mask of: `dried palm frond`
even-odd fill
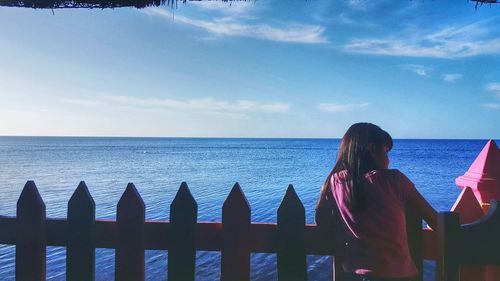
[[[20,7],[40,9],[78,8],[109,8],[130,7],[143,8],[151,6],[155,6],[166,5],[173,6],[179,2],[184,3],[188,1],[215,1],[213,0],[0,0],[0,6],[13,7]],[[476,2],[476,10],[480,5],[487,4],[493,4],[500,3],[500,0],[469,0],[472,2]],[[227,2],[238,1],[246,1],[244,0],[214,0],[217,1]]]
[[[164,5],[173,6],[178,2],[185,3],[188,1],[203,1],[201,0],[0,0],[0,6],[13,7],[20,7],[40,9],[78,8],[113,8],[128,7],[143,8],[151,6],[157,6]],[[223,2],[236,1],[242,1],[240,0],[219,0]]]

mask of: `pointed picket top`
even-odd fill
[[[180,187],[171,205],[170,210],[171,231],[166,235],[170,235],[173,242],[169,249],[168,258],[168,271],[167,269],[168,280],[195,280],[195,275],[196,253],[195,243],[197,215],[198,206],[187,185],[186,182],[182,182]]]
[[[118,203],[118,207],[119,209],[122,204],[126,204],[132,206],[138,206],[143,208],[144,210],[145,206],[143,200],[133,183],[128,183],[128,184]]]
[[[229,215],[233,212],[242,214],[246,214],[250,215],[250,206],[238,182],[236,182],[223,204],[222,210],[223,214],[227,212]],[[223,219],[224,221],[224,214]]]
[[[143,226],[145,222],[145,205],[133,183],[129,183],[126,189],[120,199],[117,206],[117,220],[118,231],[115,254],[115,280],[132,280],[143,281],[145,264],[144,259],[144,237]]]
[[[127,220],[134,220],[135,224],[136,222],[143,223],[145,218],[145,205],[141,197],[133,183],[128,183],[126,189],[120,199],[117,205],[117,221],[121,221],[125,222]],[[128,221],[127,224],[132,221]]]
[[[182,182],[180,187],[174,199],[171,204],[170,211],[170,220],[174,223],[183,223],[187,224],[196,223],[197,217],[197,212],[198,208],[197,203],[192,195],[186,182]]]
[[[238,183],[236,183],[233,187],[223,205],[222,210],[222,220],[223,228],[222,239],[223,243],[221,247],[221,281],[229,281],[238,280],[245,281],[250,280],[250,236],[249,231],[251,223],[250,220],[250,206]]]
[[[488,203],[492,199],[500,199],[500,168],[500,150],[493,140],[489,140],[488,142],[477,157],[466,173],[462,176],[457,177],[455,181],[458,186],[462,188],[467,186],[471,187],[477,199],[482,203]]]
[[[287,188],[286,193],[278,209],[277,220],[277,262],[278,280],[307,280],[307,274],[306,255],[304,246],[305,216],[305,209],[303,205],[291,184]]]
[[[302,228],[305,224],[305,209],[300,199],[296,193],[292,185],[290,184],[287,189],[286,193],[278,209],[277,214],[278,229],[286,229],[287,227],[298,228]]]
[[[80,226],[84,222],[90,224],[94,222],[95,218],[95,203],[92,197],[89,192],[87,187],[84,181],[81,181],[71,197],[68,203],[68,223],[74,223]]]
[[[15,262],[16,268],[15,270],[16,280],[36,280],[38,281],[45,280],[46,254],[46,227],[45,229],[46,220],[45,205],[33,181],[28,181],[25,185],[17,203],[16,234],[16,253]]]
[[[95,203],[84,181],[81,181],[71,197],[68,203],[68,210],[72,210],[74,208],[78,210],[84,210],[95,209]]]
[[[82,180],[68,202],[68,213],[67,217],[68,227],[67,252],[66,265],[66,280],[95,280],[95,237],[93,236],[95,220],[95,203],[84,181]]]
[[[480,204],[476,198],[471,188],[467,186],[461,193],[451,209],[451,211],[456,212],[460,214],[460,222],[461,224],[474,222],[484,216],[484,214]]]
[[[39,192],[33,180],[29,180],[31,181],[27,181],[23,189],[17,202],[17,214],[19,217],[20,213],[27,212],[31,213],[34,212],[36,213],[41,212],[45,212],[45,205]]]
[[[189,204],[196,205],[196,202],[190,191],[188,186],[186,182],[182,182],[171,205],[173,206],[177,206],[183,204]]]
[[[305,213],[305,209],[300,199],[294,189],[293,185],[290,184],[287,189],[286,193],[278,209],[278,214],[279,214],[288,210],[289,213],[291,211]]]

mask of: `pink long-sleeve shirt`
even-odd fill
[[[375,170],[365,174],[366,183],[365,194],[365,207],[363,211],[351,213],[342,200],[344,191],[347,184],[345,171],[334,173],[330,179],[330,184],[341,215],[348,229],[345,237],[347,244],[343,266],[345,272],[383,277],[398,278],[413,277],[418,273],[409,253],[406,230],[405,207],[409,201],[417,192],[413,184],[404,174],[397,170],[386,169],[382,170]]]

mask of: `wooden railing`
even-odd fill
[[[170,207],[170,221],[145,221],[145,204],[133,184],[129,184],[118,203],[116,221],[95,219],[95,204],[84,182],[80,183],[69,201],[67,219],[46,218],[45,205],[33,181],[28,181],[17,202],[17,217],[0,216],[0,244],[16,245],[15,270],[16,280],[45,280],[46,246],[67,246],[66,271],[67,280],[95,280],[95,248],[115,248],[115,280],[145,280],[145,269],[144,250],[168,250],[168,280],[195,280],[196,251],[221,251],[221,281],[250,280],[250,253],[276,253],[278,280],[307,280],[306,255],[336,255],[330,239],[315,225],[305,225],[305,210],[293,187],[289,186],[277,212],[277,223],[251,223],[250,207],[239,185],[235,184],[222,207],[222,222],[197,222],[197,205],[186,183],[182,183]],[[407,215],[408,240],[412,256],[421,273],[424,259],[438,259],[438,276],[444,280],[456,280],[454,273],[463,256],[455,254],[463,249],[468,253],[489,252],[493,249],[486,248],[475,251],[472,247],[463,247],[461,237],[479,235],[498,245],[500,229],[499,216],[494,205],[491,209],[493,213],[475,225],[462,226],[465,235],[461,236],[460,226],[456,224],[456,214],[442,213],[438,224],[442,227],[436,238],[433,231],[422,229],[421,219],[411,214]],[[497,263],[500,259],[499,250],[489,259],[478,259],[482,263]],[[497,236],[487,237],[487,229],[494,229]],[[415,280],[423,280],[421,275]]]
[[[459,214],[454,212],[442,212],[438,214],[437,239],[438,250],[437,269],[437,280],[459,280],[459,265],[463,264],[472,265],[500,265],[500,209],[498,205],[500,201],[492,200],[487,214],[479,220],[473,223],[460,225],[459,220]],[[500,276],[497,271],[494,276],[488,276],[486,280],[500,280]]]

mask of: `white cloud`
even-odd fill
[[[337,18],[337,21],[342,24],[347,25],[358,25],[358,21],[355,20],[349,16],[345,13],[340,13]]]
[[[488,109],[496,109],[496,110],[500,109],[500,104],[496,103],[489,103],[487,104],[482,104],[481,106]]]
[[[335,19],[334,17],[335,22],[336,22],[343,25],[359,27],[366,28],[372,28],[377,26],[378,25],[374,23],[366,20],[364,20],[357,15],[351,15],[347,13],[340,13]],[[328,16],[331,17],[331,15]]]
[[[448,82],[454,82],[463,78],[463,76],[462,74],[454,73],[451,73],[447,74],[443,74],[442,77],[443,81]]]
[[[194,6],[201,10],[206,11],[216,11],[225,14],[232,14],[237,15],[246,14],[258,8],[264,8],[264,3],[261,3],[257,6],[254,1],[235,1],[231,2],[215,1],[193,1],[189,3],[189,4]]]
[[[366,11],[373,9],[377,4],[381,4],[378,2],[383,2],[379,0],[380,1],[354,0],[347,0],[347,7],[355,10]]]
[[[487,90],[494,93],[500,98],[500,83],[496,82],[497,83],[488,83],[486,86],[486,90]]]
[[[496,82],[498,83],[491,83],[487,84],[487,90],[497,92],[495,91],[500,91],[500,83]]]
[[[413,72],[416,74],[420,76],[427,77],[431,69],[428,67],[422,65],[412,64],[407,64],[399,66],[402,68],[402,69]]]
[[[500,40],[497,29],[495,28],[496,24],[492,24],[490,20],[487,20],[463,26],[455,26],[443,28],[437,31],[424,33],[412,30],[408,30],[382,38],[359,38],[353,39],[344,46],[346,52],[374,55],[443,58],[451,59],[454,58],[471,57],[477,55],[500,54]]]
[[[223,17],[210,20],[206,20],[192,19],[184,16],[176,15],[174,22],[188,25],[202,29],[216,36],[236,36],[275,41],[280,42],[312,44],[327,43],[328,41],[324,34],[325,27],[319,25],[315,25],[292,23],[286,23],[279,27],[272,26],[267,24],[255,23],[249,23],[241,22],[233,17]],[[151,15],[157,15],[172,21],[172,16],[170,12],[159,8],[148,8],[145,12]]]
[[[371,105],[371,103],[365,103],[353,104],[349,104],[329,103],[320,103],[317,108],[322,111],[333,112],[345,112],[365,108]]]
[[[69,103],[84,106],[91,106],[102,105],[103,103],[102,101],[98,100],[82,99],[64,98],[60,100],[67,103]]]
[[[233,102],[222,100],[217,100],[210,98],[184,100],[172,99],[149,99],[121,96],[107,96],[106,100],[116,105],[119,105],[131,107],[145,107],[159,109],[191,111],[206,113],[247,113],[254,112],[277,113],[285,113],[289,111],[291,105],[284,103],[264,103],[248,100],[238,100]]]
[[[353,0],[348,0],[347,2],[348,6],[354,9],[359,9],[363,10],[367,9],[367,1]]]

